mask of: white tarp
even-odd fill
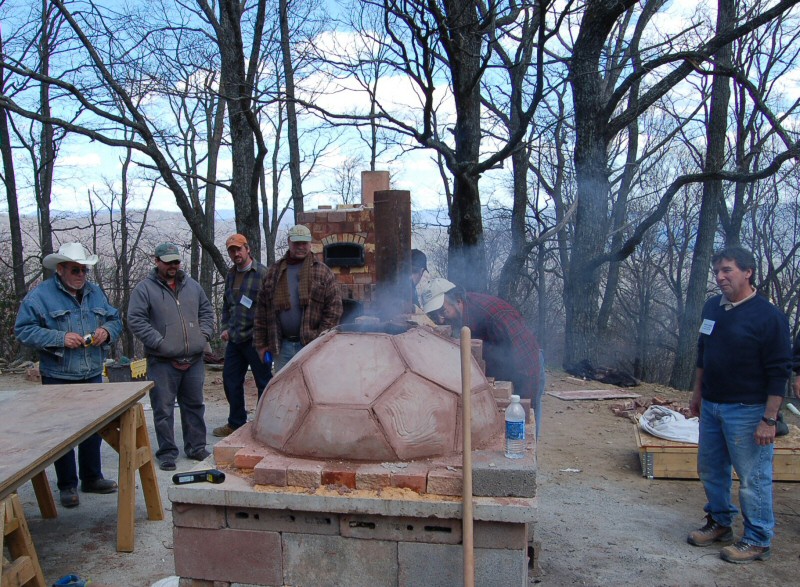
[[[639,421],[640,428],[644,431],[657,437],[678,442],[697,444],[699,435],[699,419],[695,417],[686,419],[682,414],[660,405],[652,405],[644,412]]]

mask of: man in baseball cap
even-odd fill
[[[181,257],[177,245],[167,242],[157,246],[154,253],[156,257],[165,263],[171,263],[176,261],[181,262]]]
[[[544,390],[545,373],[541,349],[536,338],[517,309],[504,300],[490,295],[474,292],[469,292],[445,279],[436,278],[431,280],[427,288],[419,294],[423,310],[436,324],[449,324],[455,332],[463,326],[470,327],[472,337],[483,340],[483,357],[486,363],[486,374],[500,380],[511,381],[514,386],[514,393],[531,400],[536,426],[536,438],[541,434],[541,401]]]
[[[246,423],[247,417],[244,389],[244,382],[249,366],[253,373],[259,400],[272,375],[271,370],[271,361],[263,361],[253,346],[253,327],[257,298],[268,269],[252,257],[248,241],[244,235],[236,233],[230,236],[226,241],[226,248],[233,265],[226,275],[222,309],[221,325],[224,329],[219,337],[226,343],[223,371],[223,384],[226,397],[229,404],[229,414],[227,423],[212,430],[213,436],[225,437]]]
[[[324,331],[337,325],[344,310],[338,285],[332,270],[311,252],[312,232],[304,225],[295,225],[288,230],[288,252],[270,267],[258,297],[253,334],[253,343],[262,359],[269,352],[274,358],[274,372],[278,372],[302,347],[316,338]]]

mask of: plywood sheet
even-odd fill
[[[48,385],[0,394],[0,413],[2,417],[0,428],[0,496],[4,496],[47,464],[113,420],[141,398],[152,385],[150,381],[107,384],[84,384]]]
[[[613,388],[611,389],[578,390],[568,390],[564,391],[554,390],[546,392],[550,395],[563,400],[596,400],[619,399],[632,399],[639,398],[641,395],[620,389]]]

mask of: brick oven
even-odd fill
[[[228,587],[232,585],[314,587],[453,587],[463,585],[462,502],[462,402],[460,350],[456,341],[433,328],[405,322],[361,319],[331,330],[302,349],[272,380],[262,396],[254,419],[215,445],[212,464],[226,473],[225,483],[172,486],[168,493],[173,506],[175,568],[183,587]],[[472,341],[471,377],[472,433],[473,537],[476,586],[527,586],[529,567],[533,565],[532,530],[536,501],[536,449],[532,440],[523,459],[504,458],[502,412],[509,401],[512,385],[485,377],[481,341]],[[367,197],[361,206],[341,209],[322,208],[304,213],[300,220],[312,229],[314,252],[323,255],[336,274],[344,296],[362,313],[380,313],[383,294],[406,296],[406,257],[397,250],[410,251],[410,217],[405,231],[405,197],[385,190],[375,192],[376,206]],[[383,238],[376,226],[391,226],[391,235]]]

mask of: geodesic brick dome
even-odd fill
[[[461,381],[460,350],[457,342],[423,327],[413,327],[394,335],[377,325],[370,331],[348,330],[348,326],[341,326],[326,333],[302,349],[271,381],[258,405],[253,428],[255,439],[289,455],[312,458],[380,461],[408,460],[461,453]],[[475,360],[471,357],[472,438],[474,447],[479,448],[500,431],[497,407],[488,381]]]

